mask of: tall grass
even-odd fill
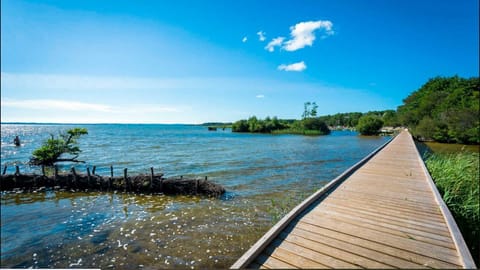
[[[433,154],[428,156],[426,160],[426,164],[431,175],[435,182],[437,187],[442,195],[443,199],[452,213],[460,229],[474,259],[478,266],[480,261],[480,197],[479,188],[480,184],[479,167],[479,153],[459,152],[460,153],[440,154]]]

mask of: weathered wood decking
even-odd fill
[[[280,221],[234,264],[231,268],[476,268],[474,263],[455,222],[437,190],[422,160],[408,131],[404,131],[387,144],[381,147],[303,202]]]

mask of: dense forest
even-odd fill
[[[419,89],[408,96],[403,102],[404,104],[398,107],[397,112],[397,116],[401,124],[410,128],[413,135],[421,140],[431,140],[449,143],[480,144],[480,134],[479,123],[480,81],[478,77],[474,78],[466,79],[455,76],[453,77],[438,77],[431,79]]]

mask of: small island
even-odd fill
[[[301,120],[289,120],[279,119],[276,117],[271,118],[267,117],[263,120],[253,116],[246,120],[244,119],[237,121],[232,124],[232,132],[243,132],[260,133],[283,134],[319,135],[326,135],[330,134],[330,130],[324,121],[317,117],[317,109],[318,107],[315,102],[306,102],[304,105],[304,110]]]

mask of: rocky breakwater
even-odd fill
[[[61,174],[55,169],[55,174],[51,176],[32,174],[21,174],[17,168],[15,174],[2,174],[0,180],[0,187],[1,191],[35,191],[47,189],[82,191],[117,191],[137,193],[161,193],[169,195],[202,195],[206,196],[217,197],[225,193],[224,187],[208,180],[207,177],[203,178],[190,178],[178,177],[166,178],[161,174],[154,175],[152,167],[151,174],[142,174],[131,176],[127,176],[127,169],[124,169],[124,176],[118,177],[108,176],[108,177],[97,175],[88,168],[87,169],[87,174],[78,174],[73,167],[70,172]]]

